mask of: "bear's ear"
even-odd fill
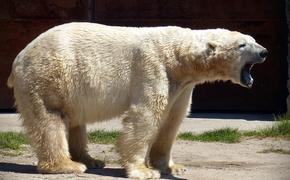
[[[208,42],[206,45],[206,51],[208,55],[213,54],[215,54],[216,48],[218,46],[216,42]]]

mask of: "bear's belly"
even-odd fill
[[[107,120],[121,115],[128,110],[130,102],[129,93],[129,87],[123,85],[122,88],[118,87],[119,88],[113,87],[117,84],[112,85],[114,86],[102,88],[98,87],[92,88],[87,88],[85,93],[75,98],[74,105],[73,109],[74,117],[78,117],[74,120],[77,124],[94,122]]]

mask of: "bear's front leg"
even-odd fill
[[[132,178],[143,179],[160,178],[160,174],[158,171],[148,168],[145,164],[145,160],[147,156],[148,150],[150,148],[157,133],[161,119],[161,113],[163,112],[164,106],[155,107],[155,109],[150,109],[150,104],[139,104],[137,105],[132,105],[126,117],[123,121],[124,130],[123,131],[118,142],[118,146],[117,148],[120,154],[123,165],[126,170],[128,178]],[[160,100],[156,99],[154,100],[158,101]]]
[[[149,164],[160,171],[163,174],[182,175],[187,170],[184,166],[179,164],[175,164],[172,159],[171,150],[173,143],[176,138],[177,133],[180,125],[182,121],[185,118],[186,112],[190,110],[188,109],[191,98],[192,91],[192,87],[187,87],[179,94],[172,106],[168,115],[167,119],[165,119],[163,124],[159,131],[159,133],[150,151],[149,156],[150,156],[149,160]]]

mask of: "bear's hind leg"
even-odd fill
[[[106,165],[105,164],[103,161],[97,160],[93,158],[88,154],[87,145],[87,139],[86,126],[84,125],[80,125],[69,129],[69,150],[72,157],[72,160],[83,163],[88,167],[86,168],[102,168]]]
[[[23,120],[23,124],[25,128],[31,144],[35,151],[38,159],[38,164],[37,168],[39,172],[44,173],[83,173],[86,169],[85,165],[71,160],[70,157],[67,138],[67,126],[65,122],[65,118],[63,117],[62,113],[56,110],[48,110],[39,96],[34,94],[27,96],[23,94],[19,95],[16,89],[15,94],[17,107],[20,113]]]
[[[86,168],[83,164],[75,162],[70,159],[69,150],[68,152],[67,131],[66,126],[60,115],[55,113],[50,112],[41,117],[41,119],[30,119],[30,122],[24,123],[27,128],[27,132],[31,140],[31,142],[36,151],[39,162],[37,168],[39,172],[44,173],[80,173],[85,172]],[[39,123],[36,121],[40,121]]]

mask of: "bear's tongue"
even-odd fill
[[[251,88],[253,84],[253,80],[254,81],[250,73],[251,69],[253,65],[254,64],[249,64],[251,63],[247,64],[242,68],[241,75],[241,83],[248,88]]]

